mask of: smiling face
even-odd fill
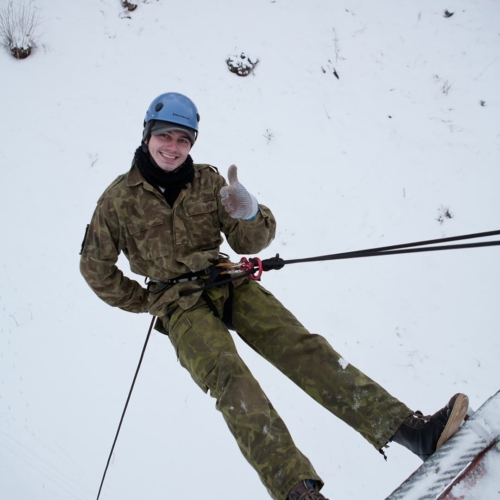
[[[176,130],[172,130],[158,135],[151,135],[148,143],[148,149],[152,157],[160,168],[167,172],[172,172],[184,163],[192,146],[189,138],[187,134],[181,131]]]

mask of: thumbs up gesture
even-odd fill
[[[237,175],[237,168],[235,165],[231,165],[228,170],[228,176],[229,186],[222,187],[220,192],[222,205],[232,218],[239,219],[253,219],[257,214],[259,208],[256,198],[252,195],[239,183]]]

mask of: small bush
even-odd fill
[[[39,22],[39,18],[38,11],[33,0],[19,0],[14,3],[14,0],[9,0],[0,5],[0,39],[3,44],[11,53],[16,59],[23,59],[29,56],[36,45],[37,38],[36,33]]]
[[[243,52],[241,54],[237,55],[230,56],[226,61],[229,70],[239,76],[246,76],[250,74],[253,70],[259,61],[259,59],[253,60]]]
[[[137,4],[132,3],[127,0],[122,0],[122,6],[128,10],[129,12],[133,11],[137,8]]]

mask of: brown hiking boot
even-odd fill
[[[392,438],[393,441],[405,447],[417,455],[424,461],[426,460],[446,442],[458,429],[462,423],[467,413],[469,402],[468,397],[464,394],[456,394],[450,400],[446,406],[431,416],[424,416],[419,410],[408,417],[396,432]]]
[[[288,500],[328,500],[316,489],[314,485],[314,481],[305,480],[298,483],[292,490],[289,494]]]

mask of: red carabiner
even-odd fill
[[[254,280],[260,280],[263,270],[263,266],[262,262],[259,258],[253,257],[250,261],[244,257],[240,260],[241,269],[244,271],[252,271],[254,272],[248,276]],[[257,264],[257,270],[255,268]]]

